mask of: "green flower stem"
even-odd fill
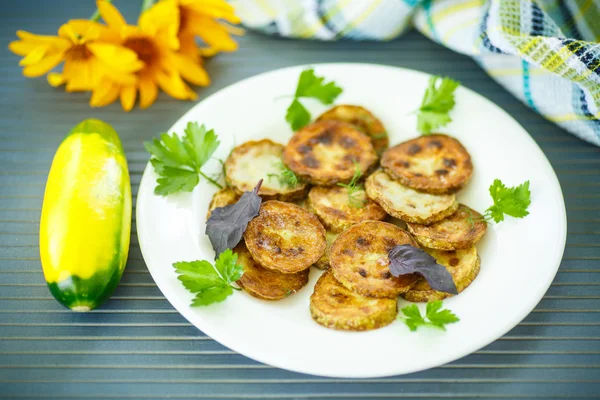
[[[157,0],[144,0],[142,1],[141,12],[147,11],[146,10],[153,6],[156,1]]]
[[[96,9],[96,10],[92,16],[90,18],[91,21],[97,22],[100,18],[100,14],[98,9]],[[111,3],[113,1],[111,0],[105,0],[109,3]]]

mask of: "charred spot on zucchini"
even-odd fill
[[[307,269],[321,258],[325,251],[326,245],[325,229],[315,215],[294,204],[277,201],[267,201],[262,204],[258,216],[250,221],[244,235],[246,245],[254,260],[267,269],[271,269],[290,274]]]
[[[364,107],[353,105],[338,105],[325,112],[317,118],[317,121],[334,120],[349,123],[357,127],[362,132],[370,137],[374,148],[378,154],[382,154],[389,145],[389,139],[386,131],[380,120]]]
[[[330,268],[337,280],[349,289],[364,296],[393,298],[399,294],[409,290],[420,277],[415,274],[392,277],[388,276],[390,261],[388,255],[389,251],[398,245],[408,244],[419,247],[409,233],[394,225],[388,223],[376,221],[365,221],[352,226],[340,234],[333,244],[330,253]]]
[[[298,131],[290,140],[284,150],[283,157],[284,162],[297,176],[310,183],[322,185],[333,185],[339,182],[348,183],[352,178],[356,169],[355,164],[359,165],[361,171],[366,171],[376,162],[377,156],[369,138],[351,125],[336,121],[320,121],[307,126]]]
[[[481,214],[465,205],[461,204],[455,213],[444,219],[436,223],[429,225],[423,225],[411,223],[407,223],[407,228],[415,238],[420,245],[430,248],[448,251],[469,248],[480,240],[487,230],[487,223],[483,221]]]
[[[440,134],[434,134],[427,136],[423,136],[404,142],[389,149],[382,155],[381,162],[382,167],[388,175],[402,184],[415,190],[435,194],[443,194],[454,193],[466,185],[472,175],[473,167],[470,155],[458,140],[449,136]]]

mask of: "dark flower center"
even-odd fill
[[[126,40],[123,45],[128,48],[135,52],[140,60],[144,62],[147,66],[151,65],[157,58],[158,52],[154,44],[151,40],[141,37],[136,38],[131,38]]]
[[[91,52],[90,52],[85,44],[79,44],[72,46],[66,53],[65,58],[71,60],[86,60],[93,55],[92,54]]]

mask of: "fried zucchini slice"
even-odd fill
[[[389,139],[386,131],[380,120],[373,115],[370,111],[363,107],[354,105],[338,105],[327,111],[318,117],[316,121],[335,120],[349,123],[355,126],[362,132],[370,137],[376,152],[380,155],[386,150],[389,145]]]
[[[438,263],[446,267],[451,275],[459,293],[466,289],[477,276],[480,270],[480,259],[474,245],[468,248],[454,251],[444,251],[432,249],[423,249],[436,259]],[[426,280],[422,278],[408,291],[401,295],[405,300],[413,302],[426,302],[445,299],[453,296],[452,294],[433,290],[429,285]]]
[[[224,168],[227,183],[240,194],[247,191],[252,191],[259,180],[263,179],[259,194],[264,200],[274,199],[288,201],[303,197],[306,189],[306,184],[300,182],[293,186],[288,185],[284,180],[280,180],[282,160],[283,146],[267,139],[256,141],[249,141],[234,148],[225,163]]]
[[[330,259],[330,252],[332,244],[339,235],[339,234],[328,231],[327,230],[326,235],[327,244],[326,249],[323,255],[314,265],[316,267],[320,269],[325,270],[329,269]]]
[[[254,260],[258,262],[263,267],[289,274],[297,273],[306,269],[319,260],[326,250],[326,231],[316,216],[295,204],[271,200],[263,203],[260,208],[259,215],[250,221],[244,234],[245,243]]]
[[[469,248],[479,241],[485,233],[487,229],[487,223],[481,220],[481,214],[465,205],[460,204],[456,212],[439,222],[429,225],[423,225],[411,223],[407,223],[407,229],[414,237],[417,242],[424,247],[448,251]]]
[[[368,199],[364,190],[357,191],[352,194],[352,198],[349,198],[348,189],[344,187],[336,186],[327,187],[319,186],[315,186],[310,191],[308,197],[308,202],[309,210],[316,214],[325,227],[333,232],[339,233],[356,223],[368,220],[382,220],[387,217],[387,213],[376,203],[370,199]]]
[[[394,225],[388,223],[376,221],[367,221],[353,225],[338,236],[332,246],[330,254],[330,269],[337,280],[349,289],[364,296],[393,298],[408,290],[419,280],[420,276],[416,274],[404,275],[396,278],[389,272],[389,251],[397,245],[408,244],[419,247],[409,233]]]
[[[230,188],[226,187],[226,188],[221,189],[214,194],[209,205],[207,216],[206,215],[207,221],[210,216],[212,211],[216,208],[224,207],[235,203],[239,200],[240,196],[237,192]]]
[[[444,134],[434,134],[427,136],[423,136],[404,142],[389,149],[382,155],[381,166],[392,178],[397,180],[404,185],[416,190],[434,194],[442,194],[453,193],[464,187],[472,175],[473,167],[470,155],[458,140]]]
[[[318,280],[310,299],[310,310],[312,318],[319,324],[331,329],[357,331],[373,330],[388,325],[394,321],[397,316],[397,300],[388,298],[372,298],[363,296],[348,289],[338,282],[330,271],[325,271]]]
[[[378,159],[369,137],[349,124],[337,121],[321,121],[309,125],[296,132],[292,137],[284,150],[283,157],[285,164],[298,176],[310,183],[321,185],[333,185],[339,182],[347,183],[352,179],[357,165],[364,174]]]
[[[365,184],[367,195],[376,202],[390,215],[408,222],[428,225],[440,221],[454,213],[457,209],[459,205],[454,194],[437,195],[420,192],[407,187],[395,181],[388,175],[384,172],[380,170],[368,177]]]
[[[238,264],[243,266],[244,272],[242,276],[237,282],[239,286],[251,295],[258,298],[266,300],[278,300],[286,297],[298,291],[308,283],[309,277],[309,269],[293,274],[284,274],[280,272],[264,268],[255,262],[243,241],[233,250],[238,256]]]

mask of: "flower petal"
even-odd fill
[[[240,18],[236,16],[234,7],[222,0],[180,0],[183,7],[193,12],[206,15],[218,19],[224,19],[232,23],[241,23]]]
[[[177,36],[179,29],[179,9],[175,0],[162,0],[140,15],[138,23],[139,27],[143,32],[153,36],[159,36],[168,43],[170,48],[174,49],[178,49],[179,45],[179,41]]]
[[[200,66],[198,62],[195,62],[183,55],[177,53],[176,60],[179,71],[182,77],[193,84],[201,86],[206,86],[210,84],[210,79],[207,72]]]
[[[119,86],[103,80],[102,84],[95,88],[94,88],[90,102],[90,107],[102,107],[112,103],[118,98],[119,94]]]
[[[62,39],[56,36],[40,35],[33,34],[22,30],[15,32],[19,38],[25,41],[38,44],[51,44],[56,42],[62,40]]]
[[[55,53],[44,58],[39,62],[35,64],[26,66],[23,71],[23,74],[27,77],[37,77],[43,75],[48,72],[59,64],[63,60],[64,52]]]
[[[63,38],[69,39],[74,43],[82,43],[91,40],[95,40],[100,37],[101,25],[95,22],[89,20],[75,19],[69,21],[61,26],[58,31],[59,36]]]
[[[140,70],[144,65],[144,63],[138,59],[137,54],[133,51],[127,48],[113,44],[96,42],[88,44],[87,47],[99,60],[111,67],[120,71],[133,72]]]
[[[62,70],[67,79],[66,89],[68,92],[81,91],[86,91],[94,89],[91,63],[86,61],[76,60],[65,63],[65,68]]]
[[[170,74],[163,72],[158,72],[156,75],[156,79],[161,89],[169,95],[174,98],[182,100],[195,99],[196,95],[185,83],[181,78],[179,74],[171,72]]]
[[[42,60],[48,49],[48,46],[36,46],[33,50],[28,53],[25,57],[20,60],[19,65],[22,66],[26,66],[35,64]]]
[[[137,91],[135,86],[129,86],[121,89],[120,98],[121,103],[122,107],[125,111],[130,111],[133,107],[135,103],[136,97],[136,93]]]
[[[97,0],[97,7],[103,19],[109,27],[116,29],[121,29],[126,23],[126,22],[122,15],[116,7],[110,3],[106,1],[102,0]]]
[[[235,51],[238,47],[237,43],[232,39],[224,26],[210,18],[202,16],[194,17],[193,24],[190,28],[190,31],[197,35],[209,46],[220,51]]]
[[[155,82],[151,79],[145,77],[141,77],[139,85],[140,95],[140,107],[143,109],[150,107],[154,102],[157,96],[158,90]]]
[[[49,73],[47,76],[47,80],[50,85],[54,87],[57,87],[63,85],[66,81],[63,75],[59,73]]]

